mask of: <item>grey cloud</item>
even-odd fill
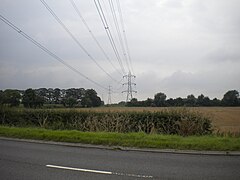
[[[163,1],[162,2],[160,1],[161,4],[169,8],[179,8],[183,7],[183,1],[181,0],[167,0]]]
[[[238,81],[240,74],[239,68],[240,64],[240,13],[239,8],[240,4],[239,0],[196,0],[192,1],[186,0],[132,0],[130,1],[120,1],[122,8],[126,32],[137,82],[138,99],[144,99],[148,97],[153,97],[154,93],[161,92],[167,93],[168,97],[185,96],[190,93],[203,93],[210,96],[220,96],[229,89],[240,89]],[[106,97],[107,92],[97,87],[63,66],[19,35],[0,21],[0,88],[27,88],[32,86],[53,87],[89,87],[94,88]],[[74,67],[94,80],[105,86],[112,85],[114,89],[118,89],[119,85],[115,84],[80,50],[39,1],[24,0],[20,1],[12,1],[2,0],[0,10],[1,14],[10,20],[27,33]],[[45,0],[49,4],[89,52],[113,77],[120,80],[121,77],[111,66],[94,43],[90,36],[68,1],[61,0],[57,1]],[[96,10],[93,1],[75,1],[92,30],[115,66],[119,67]],[[115,101],[125,100],[123,95],[115,94]],[[115,29],[110,22],[110,27],[115,38]],[[109,1],[104,0],[106,8]],[[105,15],[111,19],[111,14]]]
[[[240,76],[240,72],[235,72],[237,71],[224,73],[220,71],[212,70],[214,71],[208,71],[195,73],[191,73],[179,71],[174,73],[170,76],[165,78],[161,81],[161,85],[162,89],[169,93],[169,95],[174,97],[176,96],[180,96],[185,97],[190,94],[193,94],[198,95],[202,93],[203,93],[212,97],[216,97],[221,98],[224,93],[228,90],[234,88],[238,90],[240,89],[240,85],[236,82],[236,79],[231,77],[235,77]]]
[[[240,51],[238,51],[238,52],[225,49],[219,49],[217,50],[212,52],[207,55],[206,58],[207,59],[211,61],[218,62],[229,62],[227,61],[234,62],[239,62],[240,64]]]

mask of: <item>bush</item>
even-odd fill
[[[167,109],[155,112],[146,111],[140,112],[118,112],[90,111],[82,111],[67,109],[19,109],[1,108],[0,113],[0,124],[14,126],[26,126],[41,127],[49,129],[61,129],[86,131],[101,132],[99,131],[124,133],[131,132],[139,132],[165,134],[176,134],[184,136],[193,135],[203,135],[212,133],[210,117],[206,117],[199,113],[185,109]]]

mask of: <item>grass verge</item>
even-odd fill
[[[205,136],[191,136],[185,137],[174,135],[147,134],[143,133],[120,133],[98,132],[84,132],[73,130],[49,130],[41,128],[21,128],[4,126],[0,126],[0,136],[5,137],[21,138],[26,139],[31,139],[62,142],[81,143],[101,145],[118,146],[128,147],[149,148],[168,149],[191,150],[200,150],[235,151],[240,151],[240,138],[232,137]]]

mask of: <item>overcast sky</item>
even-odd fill
[[[240,90],[240,0],[120,0],[126,32],[134,73],[137,77],[135,81],[138,94],[134,95],[140,100],[153,97],[157,92],[164,92],[168,98],[184,97],[193,93],[196,97],[202,93],[211,98],[217,97],[221,99],[225,92],[232,89]],[[45,87],[60,88],[69,88],[73,87],[94,88],[103,99],[107,102],[107,91],[88,81],[63,65],[34,45],[0,20],[0,89],[15,88],[20,89]],[[39,0],[0,0],[0,14],[6,18],[26,33],[60,57],[83,74],[105,87],[111,85],[114,90],[119,92],[112,95],[112,101],[117,102],[125,99],[125,94],[120,93],[127,87],[121,88],[121,85],[114,82],[83,52],[51,15]],[[121,80],[121,76],[112,66],[102,53],[68,0],[45,0],[61,20],[84,47],[109,74],[117,80]],[[94,4],[94,0],[74,0],[82,15],[111,60],[112,64],[120,70],[120,66],[114,54]],[[100,0],[104,8],[109,23],[109,27],[114,37],[117,37],[109,7],[108,0]],[[127,66],[117,38],[115,39],[126,70]]]

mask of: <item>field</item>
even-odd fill
[[[239,136],[240,134],[240,107],[186,107],[184,108],[188,109],[202,113],[207,116],[212,120],[212,124],[215,132],[227,134],[228,133]],[[74,108],[74,110],[81,111],[105,112],[128,112],[135,111],[139,112],[146,111],[154,112],[157,111],[161,111],[164,109],[184,109],[181,107],[99,107],[97,108]],[[64,111],[68,111],[71,109],[67,108],[58,108],[56,110]],[[51,108],[49,109],[53,109],[55,108]]]
[[[240,133],[240,107],[214,107],[206,108],[208,107],[204,107],[200,108],[195,108],[200,111],[211,116],[212,116],[213,122],[214,127],[221,132],[225,132]]]
[[[186,109],[200,112],[211,118],[215,134],[206,134],[198,135],[194,134],[185,136],[178,133],[178,134],[145,133],[145,131],[124,132],[118,131],[101,130],[101,128],[108,124],[112,126],[116,125],[116,122],[120,123],[121,121],[115,121],[117,116],[110,116],[117,114],[124,114],[124,118],[122,122],[127,122],[125,118],[127,114],[139,114],[144,115],[142,120],[140,116],[136,116],[135,122],[141,121],[146,118],[148,119],[149,113],[140,113],[145,111],[149,111],[153,112],[160,111],[164,109],[174,109],[172,108],[142,108],[114,107],[102,107],[98,108],[75,108],[74,110],[66,108],[58,109],[60,108],[45,111],[44,109],[36,110],[17,109],[11,114],[13,118],[21,116],[19,122],[36,122],[32,119],[41,118],[45,119],[49,116],[59,114],[63,115],[69,124],[65,124],[64,128],[51,128],[51,120],[47,123],[49,127],[45,129],[44,121],[36,121],[41,123],[35,126],[20,124],[20,126],[6,123],[0,126],[0,136],[29,139],[35,139],[51,141],[71,142],[76,143],[98,144],[112,146],[134,147],[145,148],[172,149],[210,150],[227,151],[240,151],[240,107],[202,107],[186,108]],[[105,111],[108,117],[107,120],[104,115],[98,127],[97,121],[88,120],[82,122],[93,122],[90,127],[97,126],[97,130],[86,131],[77,126],[72,128],[65,125],[74,125],[74,117],[78,114],[92,115],[96,118]],[[22,114],[17,111],[25,111],[26,119]],[[46,116],[45,112],[51,112],[53,113]],[[57,121],[58,123],[52,125],[59,125],[57,124],[66,121]],[[152,113],[156,116],[162,113]],[[78,113],[78,111],[84,111],[84,113]],[[185,124],[185,127],[189,127],[189,124]],[[126,128],[132,127],[127,124]],[[109,112],[120,112],[118,113],[107,113]],[[172,130],[175,128],[171,126],[170,129]],[[172,111],[164,111],[168,113]],[[38,113],[42,111],[42,115]],[[139,113],[131,113],[133,112],[141,112]],[[132,112],[130,113],[124,113],[126,112]]]
[[[225,133],[229,132],[234,133],[240,133],[240,107],[186,107],[189,109],[198,111],[206,115],[211,117],[215,131],[217,131]],[[165,108],[153,107],[102,107],[100,108],[94,108],[80,109],[78,110],[85,111],[134,111],[160,111],[167,108],[163,107]]]

